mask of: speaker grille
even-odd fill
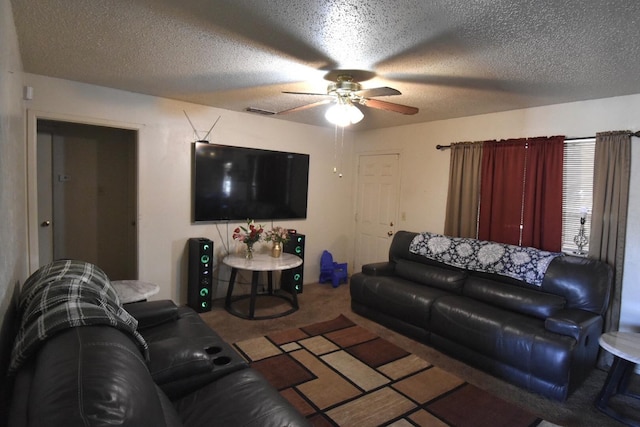
[[[291,293],[295,292],[298,293],[303,293],[303,276],[304,264],[305,242],[305,235],[289,232],[290,240],[284,245],[283,250],[286,253],[294,254],[302,259],[303,263],[299,266],[292,269],[282,271],[281,278],[281,289]]]
[[[213,250],[213,242],[205,238],[190,238],[188,244],[189,269],[188,274],[188,305],[198,312],[205,312],[211,310],[212,290]]]

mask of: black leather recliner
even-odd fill
[[[242,358],[190,308],[176,306],[173,302],[166,300],[128,304],[122,307],[138,321],[137,329],[148,345],[148,361],[137,342],[125,331],[109,325],[97,324],[65,328],[42,340],[38,347],[9,378],[13,386],[9,401],[9,426],[87,426],[116,425],[142,427],[205,426],[308,426],[307,420],[256,371],[250,368]]]
[[[408,247],[417,233],[401,231],[395,235],[390,248],[389,261],[364,265],[362,271],[352,276],[350,284],[353,311],[430,345],[462,361],[531,391],[562,401],[584,380],[594,367],[599,348],[598,339],[603,329],[603,316],[607,307],[612,279],[612,270],[606,263],[573,256],[560,256],[552,261],[539,288],[505,276],[458,269],[410,252]]]

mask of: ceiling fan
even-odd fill
[[[357,105],[408,115],[418,114],[418,108],[370,98],[385,96],[401,95],[401,91],[388,87],[382,87],[363,89],[361,84],[354,79],[352,71],[337,71],[328,74],[326,78],[331,78],[332,74],[337,74],[334,81],[328,85],[326,94],[320,93],[282,91],[286,94],[321,96],[326,99],[278,112],[268,112],[252,108],[247,110],[253,112],[274,114],[278,115],[289,114],[332,103],[335,104],[326,111],[325,116],[330,122],[341,126],[345,126],[360,121],[364,116],[356,106]]]

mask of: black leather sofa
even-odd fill
[[[250,368],[238,354],[189,307],[177,307],[171,300],[127,304],[110,308],[113,314],[125,319],[129,316],[135,319],[137,338],[124,328],[89,319],[86,325],[60,328],[49,336],[40,340],[8,378],[12,386],[9,402],[9,426],[104,426],[109,425],[162,427],[181,426],[306,426],[309,422],[256,371]],[[82,305],[80,311],[97,302],[88,297],[66,306],[65,310]],[[17,314],[24,320],[27,298],[23,289]],[[16,342],[26,339],[19,332]],[[67,280],[65,275],[55,280]]]
[[[558,256],[549,264],[540,287],[533,287],[522,281],[506,276],[457,268],[409,251],[409,246],[417,233],[401,231],[395,235],[390,247],[388,261],[364,265],[362,271],[353,275],[350,282],[351,303],[353,311],[427,344],[464,362],[526,389],[562,402],[578,387],[594,367],[599,349],[598,340],[603,328],[603,315],[607,307],[612,278],[612,269],[605,263],[575,256]]]

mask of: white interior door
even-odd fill
[[[398,170],[399,154],[382,154],[380,155],[364,155],[359,157],[356,220],[356,251],[354,272],[360,272],[363,264],[388,260],[388,253],[390,242],[395,231],[398,208],[399,181]]]

